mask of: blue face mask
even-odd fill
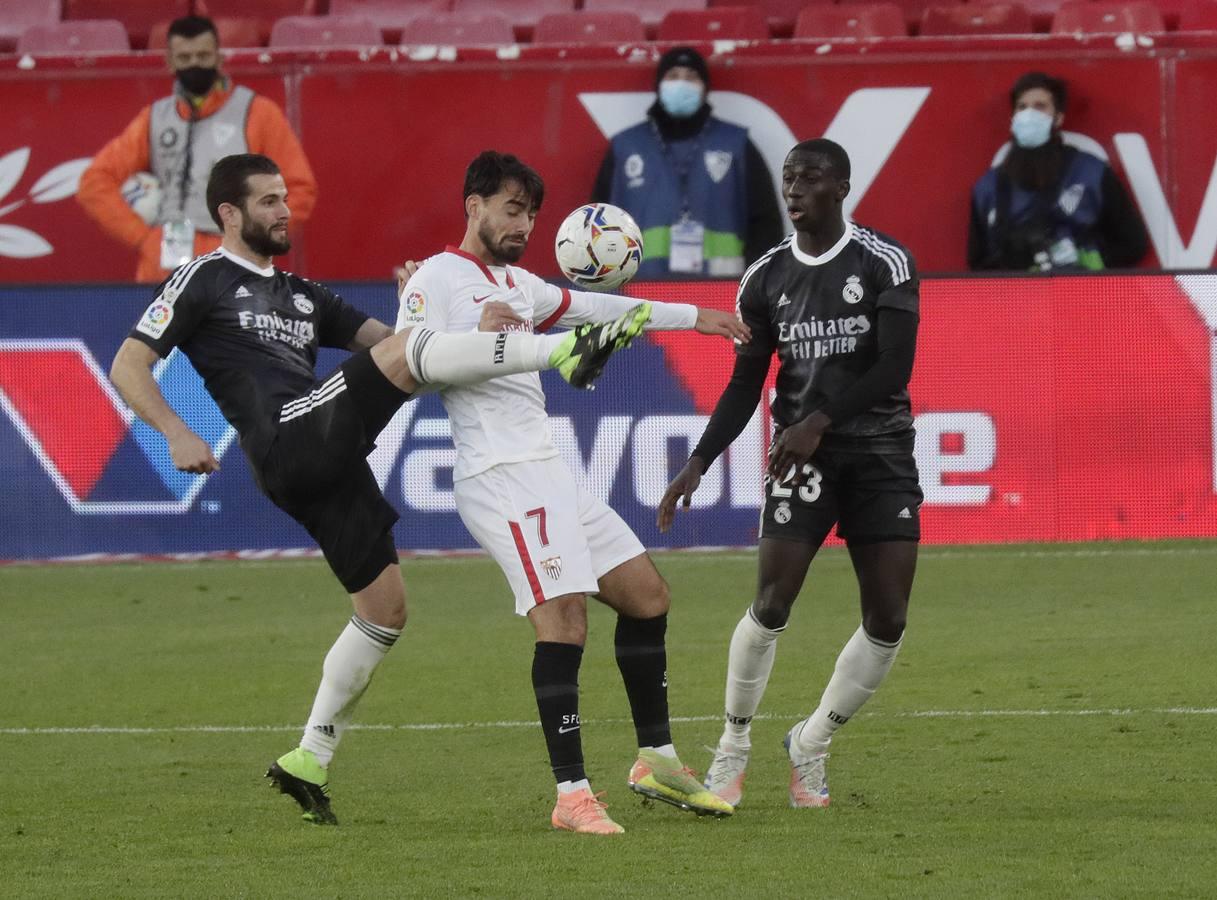
[[[659,87],[659,100],[662,107],[671,117],[681,119],[691,117],[700,109],[703,99],[703,91],[699,85],[690,81],[675,78],[670,80],[661,81]]]
[[[1032,108],[1026,108],[1014,114],[1011,123],[1011,133],[1018,146],[1029,149],[1037,148],[1047,143],[1051,135],[1053,124],[1053,117],[1042,111]]]

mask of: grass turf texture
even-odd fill
[[[623,783],[635,752],[626,701],[612,656],[612,614],[595,604],[581,679],[588,772],[627,834],[606,840],[549,831],[553,791],[530,688],[531,628],[513,616],[502,578],[484,558],[406,561],[411,617],[405,636],[378,673],[330,774],[339,829],[311,827],[260,778],[270,760],[295,744],[325,653],[349,612],[339,589],[318,562],[172,564],[0,569],[0,761],[3,773],[0,840],[5,896],[661,897],[886,896],[1209,897],[1217,875],[1213,748],[1217,743],[1217,715],[1194,711],[1217,705],[1217,669],[1212,662],[1216,544],[1179,543],[923,550],[906,644],[884,688],[835,741],[828,771],[834,804],[827,811],[788,809],[782,734],[817,701],[839,649],[857,624],[856,589],[845,553],[824,551],[793,614],[754,733],[744,806],[732,820],[700,820],[665,806],[643,808]],[[702,772],[718,734],[727,641],[754,588],[755,558],[745,553],[661,555],[657,563],[674,588],[668,654],[675,738],[685,762]],[[17,732],[93,725],[153,730],[133,733]],[[248,726],[251,730],[186,730],[196,726]]]

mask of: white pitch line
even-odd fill
[[[1175,715],[1202,716],[1217,715],[1217,707],[1154,707],[1150,708],[1034,709],[924,710],[862,713],[862,718],[962,718],[1085,717],[1147,715]],[[37,727],[16,727],[0,728],[0,735],[49,735],[82,734],[151,735],[189,733],[275,733],[299,731],[302,726],[298,725],[209,725],[150,727],[118,726]],[[539,724],[534,720],[503,720],[502,721],[386,724],[357,724],[350,726],[350,730],[373,731],[439,731],[476,729],[532,728]],[[723,717],[717,714],[671,718],[673,723],[717,722]],[[631,720],[623,718],[587,720],[588,725],[606,725],[629,724]],[[799,713],[786,714],[758,714],[755,719],[760,720],[801,718]]]

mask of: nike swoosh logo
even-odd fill
[[[565,734],[581,728],[577,725],[568,727],[564,726],[560,726],[558,730],[558,734]]]
[[[487,295],[482,297],[474,297],[472,301],[476,304],[480,303],[490,298],[493,295]]]

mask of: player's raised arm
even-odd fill
[[[202,474],[218,471],[220,466],[207,443],[192,431],[167,403],[151,371],[159,357],[153,349],[139,340],[127,338],[121,346],[111,367],[110,378],[122,398],[142,420],[166,437],[173,463],[178,470]]]
[[[732,313],[680,303],[667,303],[651,299],[652,315],[644,330],[695,330],[699,333],[724,337],[746,343],[751,337],[750,329]],[[639,303],[640,299],[611,294],[562,289],[552,285],[545,285],[545,293],[550,295],[550,306],[560,315],[548,323],[552,325],[573,326],[588,322],[605,321],[618,317]]]

